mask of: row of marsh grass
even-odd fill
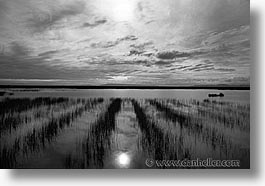
[[[225,137],[222,133],[217,135],[218,130],[211,127],[207,127],[195,119],[178,120],[174,117],[179,117],[179,114],[175,115],[168,116],[164,111],[159,110],[153,105],[145,104],[144,111],[147,116],[147,118],[163,131],[163,133],[169,136],[171,143],[167,145],[170,147],[170,153],[164,153],[167,155],[173,152],[177,152],[177,157],[176,158],[181,159],[182,155],[181,155],[183,151],[190,156],[187,156],[193,158],[201,156],[202,153],[196,149],[198,145],[207,152],[212,152],[209,154],[212,158],[215,151],[220,151],[220,144],[222,144],[222,148],[227,147],[229,143],[225,141]],[[180,120],[181,122],[185,121],[187,123],[180,125]],[[227,157],[226,155],[220,154],[223,157]],[[219,154],[215,157],[219,157]]]
[[[249,131],[250,115],[250,104],[248,103],[243,104],[243,103],[228,102],[206,99],[202,101],[198,101],[193,99],[194,100],[189,100],[189,105],[195,107],[200,114],[205,117],[211,118],[217,122],[218,122],[228,127],[236,127],[240,130],[247,131]]]
[[[170,139],[169,139],[167,134],[166,134],[152,122],[148,119],[144,111],[136,100],[132,100],[132,102],[139,126],[143,134],[142,141],[143,150],[144,148],[148,154],[148,156],[153,158],[157,160],[161,160],[165,157],[165,153],[169,152],[166,150],[168,145],[170,144]]]
[[[0,151],[0,168],[16,168],[17,164],[17,158],[21,161],[26,158],[33,153],[38,153],[42,149],[46,147],[46,145],[53,141],[64,128],[70,126],[72,122],[82,115],[85,112],[92,108],[98,104],[104,102],[103,98],[95,98],[93,99],[79,99],[74,101],[72,100],[69,102],[75,103],[76,106],[72,105],[71,109],[65,110],[63,109],[67,107],[60,108],[60,114],[56,114],[56,115],[52,112],[47,122],[43,123],[39,126],[32,126],[31,130],[24,134],[19,136],[13,136],[13,144],[6,140],[5,139],[6,143],[2,144],[1,142]]]
[[[65,167],[68,168],[104,168],[104,159],[106,156],[111,145],[110,138],[111,135],[115,129],[116,125],[115,124],[115,120],[116,114],[120,111],[122,99],[116,98],[118,99],[111,99],[111,102],[106,111],[97,121],[88,131],[88,135],[84,139],[81,145],[82,147],[82,152],[81,157],[76,157],[76,155],[70,154],[66,157],[65,162]]]
[[[57,109],[58,111],[63,110],[67,107],[78,104],[77,100],[72,100],[65,98],[53,98],[55,99],[48,98],[54,101],[49,101],[48,105],[47,102],[43,102],[43,104],[38,104],[38,106],[29,106],[27,110],[19,109],[6,108],[6,111],[1,113],[0,116],[0,129],[1,129],[0,133],[0,137],[5,133],[7,132],[11,134],[13,131],[25,124],[31,123],[32,122],[36,122],[36,120],[40,119],[45,117],[46,118],[49,113],[54,113]],[[13,102],[12,99],[8,99],[3,101],[6,103],[4,104],[8,105],[7,101]],[[47,99],[37,98],[36,100],[49,100]]]
[[[249,130],[248,132],[249,125],[248,120],[243,120],[241,115],[234,114],[233,119],[229,120],[230,124],[223,124],[228,119],[216,119],[217,115],[213,114],[211,110],[207,107],[199,107],[200,103],[195,107],[189,100],[183,103],[177,102],[173,103],[169,100],[164,100],[155,99],[146,101],[150,104],[146,110],[150,109],[150,106],[154,106],[153,111],[149,113],[149,119],[158,125],[162,128],[161,124],[171,122],[171,128],[178,127],[176,130],[186,134],[183,136],[190,136],[190,142],[186,143],[186,147],[194,147],[189,150],[192,157],[198,157],[198,148],[193,145],[197,143],[197,145],[204,146],[205,152],[211,152],[211,157],[223,159],[239,159],[242,163],[242,167],[249,167]],[[219,104],[230,108],[228,109],[248,108],[248,106],[243,106],[239,107],[235,102],[234,106],[233,103]],[[199,109],[203,109],[196,113],[194,110]],[[183,111],[183,107],[191,109]],[[176,136],[180,136],[180,132],[176,132]],[[173,105],[179,108],[172,108]],[[222,110],[225,112],[225,109]],[[219,113],[224,114],[226,113]]]
[[[184,100],[164,99],[165,100],[158,99],[153,100],[149,100],[154,104],[155,103],[159,110],[163,107],[163,110],[167,113],[172,113],[176,114],[179,113],[182,115],[191,115],[195,116],[199,118],[204,118],[211,119],[215,123],[217,123],[229,128],[235,128],[239,130],[245,131],[249,131],[250,115],[250,105],[248,104],[237,103],[213,101],[208,100],[200,101],[192,99],[188,100]]]
[[[28,134],[32,132],[32,129],[39,130],[44,126],[48,124],[53,118],[57,118],[66,113],[71,112],[80,108],[84,106],[84,103],[81,102],[74,99],[70,99],[69,102],[65,102],[58,104],[46,106],[42,106],[35,109],[31,109],[27,111],[23,111],[22,113],[15,113],[13,117],[23,118],[25,117],[29,118],[27,120],[17,125],[16,128],[11,128],[11,130],[5,131],[2,132],[0,138],[4,145],[10,145],[15,142],[16,138],[22,138]],[[23,119],[19,119],[17,120],[21,120]]]
[[[36,98],[32,99],[28,98],[10,98],[8,97],[0,101],[0,115],[7,113],[20,112],[34,108],[44,105],[52,105],[56,103],[60,103],[62,102],[69,101],[69,98],[65,98],[61,97],[59,98],[41,97]]]

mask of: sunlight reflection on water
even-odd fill
[[[115,161],[116,165],[120,168],[129,168],[131,161],[131,155],[127,152],[118,152],[120,153],[116,154]]]

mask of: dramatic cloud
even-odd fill
[[[249,0],[243,0],[99,0],[95,1],[85,0],[0,0],[0,83],[6,81],[6,83],[15,82],[19,79],[31,82],[39,80],[50,82],[57,81],[75,83],[79,82],[91,84],[110,84],[114,83],[129,84],[172,84],[176,85],[185,84],[215,84],[248,85],[250,74],[250,31]]]

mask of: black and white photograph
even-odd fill
[[[250,99],[251,66],[250,27],[250,0],[0,0],[0,169],[7,169],[226,169],[251,169],[250,152]]]

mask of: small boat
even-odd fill
[[[208,97],[224,97],[224,94],[222,93],[218,93],[220,94],[208,94]]]
[[[7,93],[5,92],[0,91],[0,96],[3,96]]]
[[[12,92],[8,92],[0,91],[0,96],[13,95],[15,94]]]

